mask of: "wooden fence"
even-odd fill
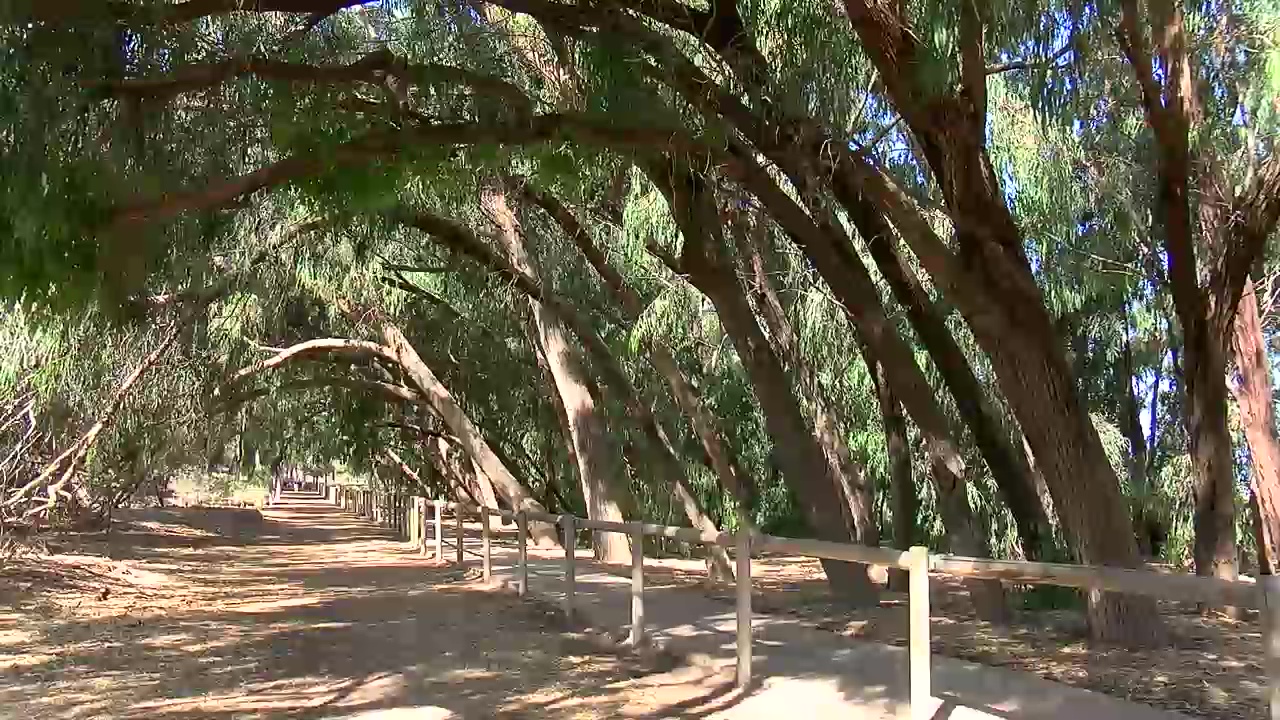
[[[813,558],[863,563],[907,570],[909,577],[909,680],[911,716],[925,718],[932,712],[930,641],[929,574],[934,573],[1023,584],[1044,584],[1143,595],[1157,598],[1261,610],[1269,720],[1280,720],[1280,576],[1262,576],[1257,582],[1109,567],[963,557],[932,553],[922,546],[903,550],[747,533],[704,532],[691,528],[632,522],[598,521],[571,515],[521,511],[517,512],[420,497],[393,497],[346,486],[335,489],[336,503],[344,509],[401,530],[427,553],[426,522],[432,521],[435,558],[444,558],[444,510],[453,509],[456,562],[464,563],[463,520],[467,512],[480,518],[482,533],[481,561],[484,582],[492,580],[491,517],[516,522],[518,535],[517,590],[522,597],[528,593],[527,539],[530,521],[557,525],[564,550],[563,611],[571,622],[575,612],[575,549],[578,529],[629,534],[633,540],[630,643],[638,646],[644,639],[644,609],[643,536],[663,537],[699,545],[715,545],[735,548],[736,584],[737,684],[744,688],[752,679],[751,553],[769,551]]]

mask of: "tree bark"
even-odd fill
[[[1277,563],[1277,543],[1280,539],[1280,446],[1277,442],[1271,368],[1267,354],[1267,341],[1262,329],[1261,316],[1253,283],[1248,280],[1236,312],[1231,339],[1238,379],[1233,388],[1248,446],[1251,464],[1251,502],[1260,573],[1271,574]]]
[[[570,333],[559,317],[538,300],[530,298],[529,302],[542,352],[547,362],[566,412],[583,496],[589,519],[622,523],[629,493],[617,445],[610,434],[607,415],[591,385],[583,358],[570,341]],[[498,229],[497,236],[515,270],[524,275],[536,278],[535,269],[525,247],[523,232],[501,189],[489,188],[483,192],[481,202],[485,212]],[[617,533],[592,533],[592,546],[596,558],[601,561],[622,564],[630,561],[631,553],[628,536]]]
[[[727,442],[717,420],[703,404],[670,350],[659,338],[646,337],[645,344],[650,362],[667,383],[677,404],[687,418],[725,492],[729,493],[737,502],[739,522],[752,527],[750,511],[753,481],[741,467]],[[524,184],[524,196],[547,212],[581,251],[630,321],[635,322],[643,312],[644,304],[639,295],[613,266],[569,208],[548,191]]]
[[[1025,253],[1022,235],[1008,208],[985,145],[985,79],[981,72],[961,72],[965,91],[930,91],[922,87],[923,78],[911,70],[925,51],[901,7],[876,0],[845,0],[847,15],[869,58],[880,72],[887,95],[920,144],[923,155],[940,188],[956,229],[958,255],[936,239],[927,223],[896,202],[883,177],[864,160],[842,152],[845,168],[858,179],[837,178],[835,187],[846,207],[861,201],[864,190],[880,190],[875,204],[884,209],[897,204],[896,224],[905,219],[919,231],[902,233],[933,277],[962,312],[986,352],[1053,495],[1054,504],[1081,562],[1133,567],[1140,563],[1129,513],[1088,412],[1081,403],[1063,351]],[[1091,592],[1089,610],[1090,630],[1096,640],[1154,645],[1161,631],[1152,599]],[[974,64],[974,43],[981,44],[982,26],[971,17],[961,64]]]
[[[884,370],[868,347],[862,343],[862,354],[869,373],[873,380],[881,417],[889,463],[892,509],[893,538],[894,546],[900,549],[906,549],[921,543],[917,517],[919,509],[919,498],[913,475],[911,448],[909,444],[906,419],[901,405],[893,393],[885,377]],[[905,593],[908,589],[909,576],[905,570],[895,569],[889,572],[889,589]]]
[[[807,360],[800,350],[799,342],[771,277],[765,256],[769,254],[767,228],[761,217],[752,228],[744,213],[730,222],[736,243],[736,258],[741,276],[747,279],[747,288],[753,289],[759,314],[768,330],[774,351],[795,376],[799,392],[812,409],[814,438],[821,447],[836,486],[848,531],[855,543],[868,546],[879,546],[879,530],[874,517],[874,489],[855,462],[844,436],[844,421],[830,401]],[[857,582],[865,586],[856,591],[859,596],[874,597],[877,591],[865,565],[856,565]]]
[[[611,389],[619,396],[626,408],[628,416],[669,470],[662,478],[671,482],[673,493],[679,498],[692,525],[704,531],[715,532],[717,528],[691,490],[682,463],[649,405],[642,401],[638,391],[604,340],[574,307],[552,292],[530,272],[510,258],[505,261],[498,257],[466,229],[454,222],[425,214],[417,214],[412,224],[438,237],[452,248],[470,256],[513,281],[518,289],[549,312],[574,334],[594,361]],[[727,554],[721,548],[713,548],[708,556],[711,577],[731,577],[731,570]],[[517,221],[513,227],[520,233],[520,227]]]
[[[964,461],[951,435],[950,423],[911,351],[887,315],[870,274],[853,249],[829,209],[812,202],[809,208],[816,217],[827,219],[819,224],[741,151],[735,153],[743,184],[764,204],[795,245],[807,255],[852,320],[858,332],[883,362],[887,378],[924,438],[950,551],[960,554],[987,558],[990,554],[985,532],[977,525],[968,502]],[[969,583],[976,609],[985,620],[1002,621],[1008,615],[1003,590],[998,581],[976,580]],[[893,232],[875,209],[862,204],[850,208],[850,217],[865,239]],[[795,178],[802,195],[813,199],[821,195],[804,190],[812,187],[813,177],[797,172]],[[789,166],[793,161],[778,152],[778,158]]]
[[[991,406],[968,360],[956,342],[937,307],[928,296],[914,272],[901,257],[889,236],[882,234],[868,238],[870,254],[936,366],[989,469],[1001,496],[1014,518],[1024,555],[1031,560],[1048,560],[1054,555],[1052,528],[1023,453],[1014,448],[1009,431]]]
[[[700,178],[684,167],[666,159],[652,162],[646,170],[663,193],[685,240],[679,267],[712,302],[723,327],[733,343],[758,398],[777,457],[790,487],[795,491],[808,524],[818,538],[838,542],[849,542],[851,538],[843,517],[837,485],[821,449],[805,421],[801,405],[780,362],[753,315],[743,289],[725,257],[724,241],[715,208]],[[832,591],[855,602],[869,601],[859,575],[865,576],[854,564],[822,561]]]
[[[1140,407],[1133,385],[1135,379],[1133,367],[1132,348],[1126,316],[1126,331],[1121,361],[1115,369],[1117,389],[1120,394],[1120,415],[1121,425],[1130,444],[1129,467],[1130,497],[1134,504],[1132,515],[1139,548],[1143,555],[1150,557],[1154,548],[1148,526],[1148,506],[1150,499],[1150,452],[1140,419]],[[1160,375],[1157,371],[1156,378],[1157,389],[1153,395],[1153,403],[1158,394]]]
[[[1170,289],[1183,334],[1183,363],[1187,403],[1185,419],[1193,468],[1195,538],[1193,552],[1197,574],[1233,579],[1237,573],[1233,453],[1227,418],[1225,341],[1226,327],[1215,327],[1214,315],[1217,310],[1232,318],[1236,298],[1221,297],[1214,291],[1224,287],[1214,278],[1202,285],[1196,251],[1197,226],[1206,239],[1214,236],[1220,223],[1216,207],[1219,199],[1211,192],[1193,200],[1191,189],[1192,159],[1189,130],[1200,121],[1201,108],[1194,82],[1193,59],[1188,57],[1181,5],[1174,3],[1151,11],[1152,28],[1162,69],[1157,76],[1143,33],[1136,0],[1123,1],[1117,38],[1138,83],[1146,120],[1156,141],[1156,220],[1163,228]],[[1203,190],[1211,188],[1212,168],[1202,167]]]
[[[456,402],[448,390],[425,363],[400,330],[390,322],[382,321],[381,328],[386,350],[386,357],[399,364],[430,405],[450,429],[463,448],[480,466],[495,486],[495,491],[503,495],[513,509],[545,512],[545,508],[534,499],[530,493],[504,465],[466,413]],[[530,523],[530,534],[540,546],[554,547],[559,544],[554,526],[543,523]]]

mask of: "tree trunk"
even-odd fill
[[[70,447],[48,464],[36,478],[13,491],[3,504],[8,508],[27,501],[32,491],[47,484],[46,499],[25,514],[51,511],[58,501],[58,496],[74,497],[84,508],[93,502],[86,489],[72,482],[76,473],[101,434],[113,421],[131,394],[134,387],[150,369],[154,367],[182,334],[189,321],[204,310],[205,303],[201,303],[196,310],[178,318],[160,343],[139,362],[114,392],[100,416]],[[59,479],[53,481],[55,474]]]
[[[858,332],[883,362],[887,379],[924,437],[950,552],[987,558],[990,554],[985,532],[977,526],[968,503],[964,461],[951,435],[950,424],[911,350],[888,318],[872,278],[834,218],[834,213],[815,201],[808,208],[816,217],[827,219],[819,224],[785,192],[744,155],[739,154],[744,184],[762,202],[796,245],[807,255],[848,314]],[[1003,589],[997,580],[974,580],[968,583],[980,617],[999,622],[1008,615]],[[858,204],[849,213],[860,234],[869,239],[893,231],[875,209]],[[795,180],[802,189],[801,194],[811,199],[821,196],[802,190],[813,182],[806,175],[796,174]]]
[[[513,509],[545,512],[545,508],[534,499],[530,493],[503,464],[474,424],[396,326],[384,321],[381,331],[390,354],[422,394],[428,403],[446,424],[468,454],[474,458],[495,486],[496,492],[501,493]],[[530,534],[539,545],[550,548],[559,544],[555,527],[544,523],[530,523]]]
[[[821,448],[836,486],[848,532],[856,544],[879,546],[879,530],[874,518],[874,489],[855,462],[844,436],[844,424],[835,407],[831,404],[807,360],[800,351],[799,342],[772,280],[765,257],[768,252],[768,229],[761,218],[749,229],[749,220],[740,213],[730,226],[735,237],[740,276],[749,279],[747,287],[753,288],[757,307],[771,337],[774,351],[793,372],[800,393],[813,409],[813,436]],[[856,565],[857,582],[864,586],[857,591],[859,596],[874,597],[877,591],[865,565]]]
[[[1150,466],[1150,452],[1140,419],[1141,409],[1133,386],[1135,378],[1133,367],[1131,340],[1128,336],[1129,331],[1126,317],[1125,337],[1121,362],[1115,366],[1116,383],[1120,399],[1120,413],[1121,426],[1129,442],[1129,471],[1130,497],[1133,504],[1132,516],[1139,549],[1144,556],[1151,557],[1153,549],[1149,530],[1148,507],[1151,497],[1149,472]],[[1159,371],[1155,379],[1157,388],[1153,397],[1158,397]]]
[[[1052,531],[1045,507],[1036,491],[1035,483],[1023,454],[1014,448],[1009,431],[991,406],[970,364],[947,327],[939,310],[928,296],[914,272],[901,258],[890,235],[880,234],[867,239],[871,255],[936,366],[989,469],[1002,498],[1010,510],[1015,521],[1024,555],[1031,560],[1049,559],[1054,553]]]
[[[687,418],[724,490],[736,499],[740,523],[747,527],[752,526],[750,511],[752,492],[752,479],[744,472],[727,442],[717,420],[704,405],[671,352],[660,339],[646,335],[645,344],[650,362],[667,383],[677,404]],[[600,277],[606,288],[618,303],[629,321],[635,322],[643,312],[644,304],[639,295],[610,263],[571,211],[554,195],[526,184],[524,188],[524,196],[544,209],[555,220],[583,254]]]
[[[909,444],[906,419],[901,406],[885,379],[884,370],[866,345],[862,344],[862,354],[869,373],[873,380],[881,416],[889,463],[892,506],[893,540],[895,548],[906,549],[921,542],[917,518],[919,507],[919,498],[913,475],[911,448]],[[889,586],[891,590],[905,593],[908,589],[909,576],[905,570],[894,569],[889,572]]]
[[[818,538],[843,543],[851,540],[841,509],[841,498],[822,451],[806,422],[799,402],[779,360],[756,321],[741,285],[723,256],[724,250],[719,220],[699,179],[685,168],[674,167],[665,160],[648,168],[653,179],[665,196],[685,239],[680,268],[713,303],[722,325],[732,341],[759,400],[774,450],[788,483],[794,491],[810,528]],[[823,560],[822,564],[833,592],[856,602],[870,600],[865,595],[864,574],[853,564]]]
[[[1277,441],[1271,370],[1267,355],[1267,341],[1262,329],[1261,316],[1253,283],[1248,281],[1234,317],[1232,344],[1239,380],[1233,389],[1249,449],[1251,464],[1251,501],[1255,539],[1258,549],[1259,573],[1271,574],[1277,563],[1277,543],[1280,539],[1280,445]]]
[[[1080,563],[1138,567],[1141,563],[1126,502],[1086,408],[1082,405],[1061,343],[1026,259],[1010,248],[1022,247],[1018,232],[1001,198],[980,198],[980,189],[998,187],[997,182],[975,179],[964,186],[979,195],[965,202],[985,209],[965,218],[972,226],[991,225],[964,238],[973,245],[985,245],[983,262],[966,263],[946,246],[902,190],[874,169],[845,163],[837,169],[836,193],[845,207],[855,207],[870,201],[883,208],[933,279],[965,317],[984,352],[988,355],[1001,389],[1021,428],[1041,476],[1047,485],[1068,543]],[[1093,639],[1139,645],[1153,644],[1162,632],[1152,599],[1112,593],[1090,593],[1088,615]]]
[[[594,360],[608,384],[620,397],[627,409],[627,415],[673,472],[663,477],[672,483],[674,493],[681,498],[688,518],[693,525],[704,530],[715,530],[715,525],[705,513],[689,486],[682,464],[649,406],[640,400],[639,393],[605,342],[581,313],[547,288],[532,272],[513,258],[502,260],[468,230],[455,222],[419,212],[410,223],[432,234],[454,249],[470,256],[513,281],[517,288],[574,334]],[[726,576],[730,571],[727,553],[716,547],[709,556],[716,567],[710,568],[712,576]],[[494,217],[510,216],[516,239],[523,240],[519,224],[505,204],[503,195],[502,211]],[[598,395],[598,390],[585,374],[590,393]],[[620,491],[629,497],[628,488]]]
[[[628,493],[617,447],[610,434],[607,416],[593,389],[583,359],[570,342],[570,333],[558,316],[546,307],[542,301],[529,298],[540,346],[567,414],[584,501],[589,519],[616,522],[624,522],[623,510]],[[523,233],[501,190],[487,188],[482,197],[482,207],[499,230],[498,237],[516,271],[531,277],[537,277],[525,247]],[[628,536],[617,533],[592,533],[592,545],[595,557],[601,561],[620,564],[630,562],[631,553]]]
[[[1193,552],[1197,574],[1232,579],[1236,576],[1236,559],[1234,476],[1234,461],[1227,417],[1227,397],[1225,351],[1222,342],[1212,331],[1205,305],[1207,300],[1193,272],[1189,280],[1171,271],[1171,286],[1183,331],[1183,364],[1186,393],[1185,418],[1192,462],[1195,504],[1194,521],[1195,536]]]
[[[921,146],[921,151],[941,191],[956,229],[956,252],[938,240],[924,218],[917,213],[899,213],[894,222],[903,228],[902,218],[920,231],[902,233],[948,298],[958,306],[990,360],[1053,495],[1053,500],[1070,541],[1083,562],[1132,567],[1140,564],[1128,509],[1086,408],[1080,402],[1060,341],[1025,253],[1025,243],[1006,202],[999,178],[986,151],[986,75],[983,61],[982,18],[964,12],[959,41],[962,88],[933,93],[922,87],[927,80],[912,70],[927,50],[912,30],[903,6],[887,6],[869,0],[845,0],[847,18],[871,61],[880,70],[886,93]],[[1161,628],[1153,599],[1091,593],[1089,620],[1094,639],[1153,645]],[[884,193],[888,188],[869,188],[863,183],[884,183],[883,176],[864,159],[841,151],[843,170],[861,178],[835,178],[846,208],[863,201],[862,191],[880,189],[875,204],[889,209],[895,200]]]

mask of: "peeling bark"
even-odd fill
[[[1258,564],[1262,574],[1271,574],[1276,566],[1278,545],[1280,538],[1280,445],[1277,441],[1271,370],[1267,355],[1267,343],[1263,332],[1255,288],[1250,280],[1246,285],[1236,312],[1232,342],[1238,379],[1233,389],[1249,449],[1251,464],[1251,502],[1255,539],[1258,549]]]
[[[799,341],[783,306],[765,259],[768,248],[767,226],[758,218],[754,227],[747,228],[749,221],[740,213],[730,223],[737,247],[736,258],[741,276],[747,279],[747,288],[753,290],[759,314],[768,330],[774,350],[795,375],[799,391],[812,409],[814,438],[821,448],[836,486],[848,532],[855,543],[868,546],[879,546],[879,529],[874,517],[874,489],[855,462],[844,436],[844,421],[829,399],[799,347]],[[856,565],[851,580],[862,586],[853,591],[859,596],[874,597],[877,591],[865,565]]]
[[[851,539],[842,514],[837,485],[821,449],[804,418],[800,403],[780,362],[752,313],[743,289],[724,254],[724,240],[718,218],[707,189],[687,167],[666,160],[653,162],[645,169],[666,197],[685,241],[679,264],[692,283],[710,299],[724,328],[731,339],[758,398],[777,458],[789,485],[794,489],[808,524],[818,538],[845,543]],[[850,563],[822,561],[832,591],[855,602],[869,601],[859,580],[858,568]]]
[[[588,377],[584,359],[569,340],[571,334],[559,317],[538,300],[529,299],[539,342],[567,416],[583,496],[589,519],[617,522],[624,522],[623,508],[629,506],[629,490],[620,460],[619,449],[611,436],[606,415]],[[495,188],[485,189],[481,202],[486,213],[498,229],[498,237],[514,270],[525,276],[536,277],[533,264],[525,247],[523,232],[502,191]],[[631,561],[629,537],[616,533],[592,533],[592,545],[596,558],[606,562],[622,564]]]

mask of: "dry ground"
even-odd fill
[[[1082,611],[1024,611],[1012,627],[999,627],[976,620],[965,589],[953,579],[934,576],[931,599],[934,652],[987,665],[1029,672],[1044,678],[1162,708],[1216,720],[1264,718],[1264,676],[1261,627],[1256,617],[1242,623],[1220,616],[1202,617],[1193,606],[1161,602],[1161,611],[1170,628],[1168,646],[1142,651],[1087,645],[1084,620]],[[832,599],[827,590],[818,560],[768,556],[753,560],[754,608],[760,612],[786,614],[820,628],[851,637],[896,645],[907,644],[906,595],[886,592],[878,608],[850,610]],[[646,586],[678,588],[733,601],[732,588],[707,585],[703,563],[691,560],[646,560]],[[629,575],[630,569],[617,568],[618,574]]]
[[[559,632],[555,612],[479,586],[457,571],[432,566],[385,533],[330,510],[315,508],[260,514],[255,510],[184,508],[138,512],[110,535],[64,538],[51,545],[52,555],[22,557],[0,569],[0,715],[23,718],[294,718],[346,716],[391,709],[419,719],[460,716],[566,718],[666,715],[714,702],[725,693],[724,678],[698,678],[685,671],[659,673],[577,637]]]

